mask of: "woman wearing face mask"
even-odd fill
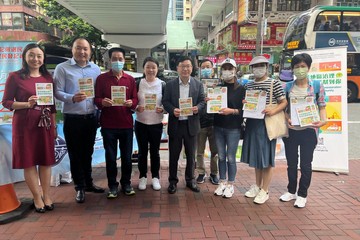
[[[214,115],[214,131],[216,144],[218,151],[218,164],[220,176],[220,183],[214,194],[218,196],[222,196],[225,198],[231,198],[234,192],[234,183],[237,170],[236,163],[236,153],[240,137],[241,125],[243,121],[242,112],[243,103],[242,102],[246,93],[244,87],[237,82],[236,75],[236,63],[233,59],[227,58],[221,65],[221,77],[223,82],[219,87],[227,87],[227,101],[228,107],[220,110],[219,113]],[[228,178],[226,182],[226,174]]]
[[[313,154],[317,143],[317,130],[326,124],[325,93],[323,85],[320,81],[313,81],[308,79],[308,72],[312,62],[310,55],[305,53],[296,55],[292,58],[291,67],[296,78],[295,82],[287,83],[286,93],[289,98],[298,98],[303,99],[308,97],[312,97],[315,104],[318,106],[319,110],[320,121],[312,123],[312,125],[308,127],[292,126],[292,122],[288,114],[289,138],[283,138],[285,146],[285,151],[288,167],[287,171],[288,175],[288,192],[284,193],[280,198],[280,201],[287,202],[293,200],[295,200],[294,206],[300,208],[305,207],[307,200],[307,192],[311,182]],[[298,149],[300,145],[300,165],[301,175],[297,191],[297,183]],[[289,105],[289,109],[291,109],[291,105]]]
[[[270,141],[268,137],[264,119],[257,119],[247,118],[246,127],[242,150],[241,162],[248,163],[250,167],[254,167],[255,169],[256,184],[252,185],[249,190],[245,193],[245,197],[254,198],[254,203],[261,204],[265,203],[269,198],[269,187],[271,180],[273,171],[273,167],[275,167],[275,157],[276,139]],[[271,116],[283,110],[287,104],[284,91],[280,81],[272,79],[268,77],[268,68],[269,62],[264,56],[255,56],[249,64],[256,80],[247,83],[245,87],[248,90],[261,90],[267,92],[266,103],[270,104],[270,91],[272,80],[273,82],[273,90],[272,103],[274,104],[278,103],[278,107],[271,109],[264,109],[263,114]]]

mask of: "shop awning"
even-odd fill
[[[167,23],[167,44],[168,50],[173,52],[176,51],[180,51],[193,50],[197,48],[196,46],[196,42],[194,34],[191,23],[191,21],[172,21],[168,20]]]

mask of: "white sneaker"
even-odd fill
[[[219,186],[217,188],[214,192],[214,194],[218,196],[222,196],[226,187],[226,182],[220,182]]]
[[[161,186],[158,178],[152,178],[152,185],[153,189],[157,191],[161,189]]]
[[[257,196],[255,198],[253,202],[258,204],[262,204],[266,202],[269,198],[269,193],[266,192],[262,189],[261,189]]]
[[[141,179],[140,177],[138,188],[140,190],[146,190],[147,180],[147,178],[143,177]]]
[[[294,207],[300,208],[304,208],[306,204],[307,200],[307,198],[305,198],[298,196],[296,199],[295,204],[294,202]]]
[[[280,196],[279,200],[283,202],[287,202],[292,200],[296,200],[297,196],[297,194],[292,194],[288,192],[284,193],[284,194]]]
[[[223,191],[223,195],[221,195],[225,198],[231,198],[234,193],[234,186],[231,184],[227,184],[225,190]]]
[[[260,188],[255,184],[250,187],[250,188],[245,194],[246,197],[251,198],[256,197],[260,191]]]

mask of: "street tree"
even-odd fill
[[[61,44],[66,45],[70,47],[72,42],[75,37],[83,37],[89,40],[91,44],[94,49],[92,57],[95,63],[102,58],[100,51],[101,47],[106,47],[108,44],[108,42],[101,39],[102,32],[86,22],[81,18],[69,10],[58,3],[54,0],[40,0],[39,4],[45,11],[45,15],[50,18],[49,23],[50,26],[54,26],[58,28],[64,32],[63,38],[61,40]]]

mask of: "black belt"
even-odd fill
[[[82,115],[76,114],[66,114],[68,113],[64,114],[64,115],[66,118],[81,119],[90,119],[95,118],[95,115],[93,114],[86,114]]]

